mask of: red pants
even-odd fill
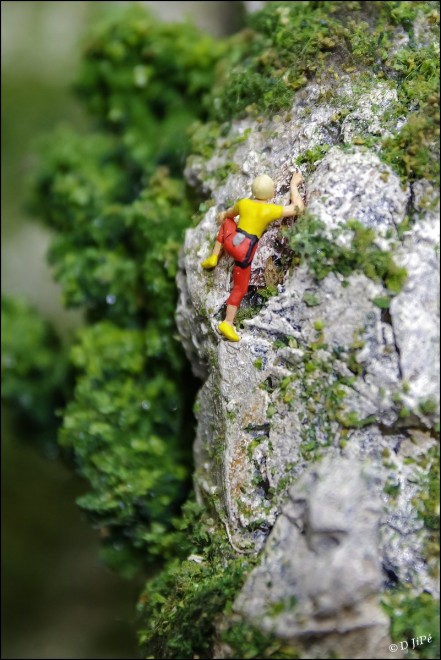
[[[237,233],[237,227],[235,221],[231,218],[226,218],[221,227],[216,240],[221,243],[228,254],[230,254],[235,260],[236,264],[233,271],[233,288],[227,301],[227,305],[239,306],[248,289],[251,272],[251,263],[257,248],[257,238],[246,235],[241,244],[237,246],[233,244],[233,240]]]

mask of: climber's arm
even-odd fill
[[[298,189],[298,185],[302,183],[304,179],[300,172],[294,173],[290,184],[291,204],[283,208],[283,217],[297,216],[304,212],[304,203]]]
[[[220,225],[227,217],[233,218],[238,215],[239,215],[239,211],[238,206],[237,204],[232,207],[231,207],[224,211],[218,214],[218,221]]]

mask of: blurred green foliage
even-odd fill
[[[24,300],[2,296],[1,305],[2,320],[1,349],[2,398],[11,405],[11,409],[15,412],[16,418],[33,426],[35,430],[50,429],[54,430],[57,424],[56,409],[63,404],[68,394],[68,366],[67,355],[51,325],[41,317],[39,313]],[[50,437],[50,433],[45,433],[46,442]]]
[[[124,20],[115,21],[110,18],[102,23],[91,35],[85,53],[82,72],[76,87],[81,98],[102,129],[118,137],[118,155],[120,162],[146,181],[146,177],[157,164],[165,164],[179,174],[187,156],[186,128],[196,118],[206,119],[208,107],[208,94],[213,83],[214,66],[226,49],[226,44],[209,36],[190,24],[165,24],[155,21],[142,9],[133,8],[125,15]]]
[[[225,48],[189,25],[164,25],[151,18],[143,9],[131,9],[117,19],[106,20],[89,38],[76,91],[96,121],[92,134],[81,135],[65,128],[55,132],[41,144],[41,163],[35,175],[30,202],[31,210],[57,232],[48,254],[66,307],[80,307],[86,311],[86,327],[81,330],[71,351],[71,362],[76,372],[75,392],[65,411],[59,442],[73,456],[79,473],[88,479],[91,489],[78,502],[102,531],[105,559],[128,576],[140,566],[167,558],[171,521],[189,491],[193,422],[191,411],[195,386],[176,334],[174,319],[178,254],[186,225],[190,224],[195,202],[181,178],[174,177],[172,172],[180,170],[187,154],[186,129],[191,121],[207,116],[203,99],[210,87],[216,62]]]
[[[109,321],[103,321],[84,329],[72,350],[72,361],[78,372],[74,400],[67,406],[60,434],[60,444],[73,450],[81,476],[87,477],[92,491],[78,499],[78,503],[102,529],[104,540],[104,555],[109,564],[129,576],[136,567],[138,558],[144,563],[166,558],[168,549],[170,521],[189,488],[189,453],[192,427],[187,416],[188,404],[181,369],[167,362],[167,357],[156,352],[149,343],[148,332],[140,329],[122,328]]]

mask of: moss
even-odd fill
[[[384,493],[392,498],[396,498],[400,491],[400,484],[398,483],[387,483],[384,487]]]
[[[364,367],[362,363],[358,361],[358,351],[364,347],[365,343],[363,337],[363,329],[356,329],[353,334],[353,340],[347,350],[346,355],[346,363],[351,372],[358,376],[362,375],[364,372]]]
[[[303,295],[302,299],[308,307],[310,307],[317,306],[321,304],[320,300],[316,295],[306,291]]]
[[[200,202],[198,208],[197,212],[192,214],[192,221],[193,225],[198,225],[205,215],[209,209],[216,205],[215,200],[207,200]]]
[[[267,409],[266,416],[270,419],[277,413],[277,409],[275,405],[274,404],[270,404]]]
[[[375,244],[375,233],[373,229],[366,227],[356,220],[341,225],[338,229],[328,232],[324,223],[309,214],[305,214],[298,220],[294,226],[286,232],[289,238],[290,245],[294,252],[294,263],[306,262],[317,281],[324,279],[330,272],[337,272],[346,277],[355,272],[362,272],[369,278],[383,284],[391,296],[401,290],[407,277],[407,271],[395,263],[391,253],[380,249]],[[349,246],[342,246],[336,242],[337,236],[345,231],[351,234],[351,242]]]
[[[194,515],[195,506],[191,503],[184,508],[184,517],[177,521],[178,530],[175,541],[176,556],[157,577],[148,582],[139,602],[138,610],[144,624],[139,639],[147,657],[162,658],[179,658],[212,657],[216,623],[223,614],[230,614],[233,602],[247,574],[254,564],[252,559],[237,556],[230,546],[224,530],[213,527],[213,521],[208,522],[207,513],[200,518]]]
[[[383,117],[393,130],[398,118],[407,116],[407,121],[397,134],[382,141],[378,136],[363,134],[354,137],[354,143],[371,147],[380,145],[380,157],[405,179],[428,178],[436,183],[439,173],[439,161],[436,156],[439,143],[439,56],[433,46],[420,46],[414,39],[413,25],[417,16],[424,16],[436,42],[439,19],[437,2],[374,2],[355,4],[352,10],[347,2],[311,2],[297,3],[277,2],[248,17],[249,29],[231,39],[228,53],[219,69],[217,82],[212,91],[210,102],[212,123],[209,130],[218,133],[223,122],[245,115],[275,114],[290,107],[297,91],[311,80],[332,76],[338,81],[342,73],[357,74],[353,97],[357,96],[356,88],[366,72],[365,92],[369,92],[374,80],[389,80],[397,88],[398,101]],[[297,161],[310,173],[329,147],[322,143],[301,154]],[[394,44],[397,26],[402,26],[409,36],[406,46],[397,49]],[[342,98],[342,105],[330,120],[337,128],[349,110]],[[214,148],[215,138],[207,136],[204,140]],[[205,144],[196,147],[199,153],[207,153]],[[332,55],[333,65],[328,64]]]
[[[425,557],[427,562],[437,564],[439,559],[440,543],[440,526],[439,522],[440,496],[440,476],[439,453],[439,444],[428,451],[423,464],[419,463],[424,471],[422,487],[420,495],[417,501],[413,502],[419,517],[423,520],[426,531],[425,552]]]
[[[196,121],[189,127],[188,132],[190,137],[191,153],[200,156],[205,160],[209,160],[215,152],[220,126],[218,122],[206,122]]]
[[[229,51],[219,72],[220,76],[212,94],[213,116],[222,121],[246,113],[275,113],[289,106],[296,91],[314,77],[331,73],[338,79],[340,71],[359,71],[369,67],[369,75],[376,74],[380,78],[390,75],[391,64],[388,60],[397,24],[401,26],[413,37],[413,23],[418,13],[425,14],[435,30],[437,20],[436,3],[401,2],[365,3],[329,2],[306,2],[302,3],[276,2],[248,17],[248,29],[232,38]],[[418,56],[418,50],[411,40],[410,47],[414,55]],[[222,86],[230,91],[227,96],[221,93]],[[328,61],[331,55],[333,59],[333,68]]]
[[[257,292],[258,295],[265,300],[267,300],[272,297],[276,296],[278,294],[278,290],[277,286],[273,285],[266,286],[268,287],[258,289]]]
[[[278,2],[248,17],[249,28],[231,38],[218,69],[217,80],[207,98],[206,105],[211,121],[196,123],[191,130],[192,151],[206,159],[212,156],[217,147],[229,151],[248,136],[227,137],[230,119],[250,114],[260,119],[262,113],[273,115],[292,105],[297,90],[313,79],[332,75],[338,80],[342,72],[358,75],[353,82],[353,96],[347,99],[339,98],[339,107],[330,122],[338,128],[360,94],[369,92],[373,84],[372,74],[380,81],[388,80],[398,91],[398,101],[383,115],[383,123],[393,130],[399,118],[407,116],[408,120],[397,134],[382,141],[380,137],[363,134],[354,137],[354,143],[379,148],[380,157],[405,179],[428,178],[436,182],[439,174],[439,164],[436,155],[439,138],[439,67],[438,56],[431,46],[420,46],[415,43],[412,23],[418,15],[425,15],[434,32],[435,41],[438,17],[435,3],[402,2],[362,3],[348,14],[348,2],[304,3],[283,3]],[[297,160],[310,173],[329,148],[329,144],[319,144],[300,155]],[[397,24],[405,28],[410,37],[406,47],[397,50],[393,44]],[[223,180],[236,169],[230,165],[216,172],[216,177]],[[333,67],[328,64],[329,56],[333,56]],[[335,97],[323,101],[334,102]]]
[[[235,174],[239,172],[240,168],[238,164],[233,162],[229,161],[213,172],[210,173],[210,177],[214,178],[220,182],[224,182],[231,174]]]
[[[296,160],[297,165],[306,165],[306,174],[311,174],[315,169],[317,164],[326,154],[329,150],[330,146],[326,144],[319,144],[312,148],[303,152]],[[340,114],[339,118],[342,118],[342,115]]]
[[[363,365],[357,361],[357,357],[356,354],[352,353],[349,356],[347,363],[348,367],[352,373],[357,374],[355,375],[360,375],[363,373],[364,369]]]
[[[383,160],[394,168],[404,180],[408,179],[423,178],[436,181],[439,176],[439,165],[434,155],[437,147],[433,145],[433,127],[426,116],[412,115],[398,135],[384,141],[382,155]],[[438,114],[436,120],[440,120]]]
[[[253,363],[256,369],[261,370],[263,369],[263,359],[261,358],[257,358]]]
[[[293,595],[281,601],[273,603],[269,609],[270,615],[275,616],[283,612],[287,611],[291,611],[295,609],[298,603],[297,597]]]
[[[384,296],[380,296],[372,299],[373,304],[381,309],[389,309],[391,300],[389,297]]]
[[[298,343],[295,337],[294,337],[287,335],[281,335],[283,336],[277,339],[273,342],[273,346],[275,349],[282,348],[288,346],[292,348],[298,348]]]
[[[259,436],[261,437],[254,438],[247,447],[247,455],[250,460],[252,460],[252,457],[255,450],[266,438],[266,436]]]
[[[428,399],[424,400],[419,403],[419,409],[422,414],[427,415],[431,415],[435,414],[438,408],[438,405],[436,400],[432,398],[433,399]]]
[[[277,493],[280,494],[285,493],[288,487],[292,485],[295,482],[296,478],[294,474],[290,473],[293,467],[292,463],[291,465],[287,465],[287,473],[282,477],[281,477],[277,483]]]
[[[338,412],[336,417],[339,422],[343,427],[348,428],[362,428],[376,423],[376,416],[370,415],[365,418],[360,419],[358,415],[355,411],[350,411],[345,413]]]
[[[387,65],[396,77],[399,102],[394,109],[395,117],[406,116],[408,120],[397,134],[383,141],[381,155],[382,159],[393,167],[404,180],[410,179],[425,178],[437,184],[439,177],[439,159],[435,157],[439,150],[439,55],[434,46],[415,47],[411,42],[408,46],[400,49],[387,59]]]
[[[296,659],[301,657],[301,651],[287,641],[282,640],[273,634],[265,633],[253,626],[243,621],[234,621],[222,630],[221,635],[221,641],[227,645],[228,653],[227,657],[232,658],[255,658],[264,659],[269,658]]]
[[[244,325],[243,326],[243,321],[254,318],[263,308],[263,304],[252,306],[247,306],[242,304],[238,311],[236,315],[235,322],[238,328],[243,329]]]
[[[216,119],[223,121],[247,113],[256,114],[264,112],[274,114],[290,106],[296,90],[304,86],[324,65],[329,54],[338,46],[333,36],[339,24],[332,15],[339,3],[326,3],[330,6],[319,3],[277,3],[270,5],[261,11],[251,15],[248,19],[250,29],[234,40],[229,56],[229,66],[224,66],[223,75],[213,91],[213,114]],[[220,93],[221,86],[230,91],[227,96]]]
[[[418,596],[414,595],[409,587],[404,586],[384,593],[382,599],[382,606],[391,619],[391,638],[397,645],[402,641],[407,641],[409,647],[406,656],[410,658],[439,658],[440,652],[439,627],[440,623],[439,602],[428,593],[424,592]],[[422,636],[426,638],[431,637],[431,642],[426,642],[412,650],[412,640]]]
[[[359,420],[356,415],[342,412],[347,387],[352,387],[353,380],[341,375],[339,367],[335,360],[348,362],[350,358],[350,351],[339,346],[331,353],[321,355],[317,352],[329,348],[324,341],[323,329],[319,321],[316,341],[302,347],[303,356],[301,365],[297,365],[291,376],[284,377],[276,388],[269,388],[270,393],[274,392],[273,401],[270,407],[272,415],[277,413],[283,414],[283,404],[289,407],[295,406],[301,425],[301,438],[300,451],[305,460],[312,461],[319,460],[326,446],[339,444],[341,438],[345,436],[345,429],[354,426],[360,426],[370,423],[374,423],[374,419]],[[285,341],[280,340],[275,348],[287,346],[289,340],[285,337]]]

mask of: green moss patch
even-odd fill
[[[140,641],[147,657],[160,658],[177,658],[212,657],[216,634],[216,624],[220,624],[223,614],[231,614],[232,604],[255,560],[237,555],[232,549],[223,528],[214,527],[214,520],[209,521],[206,513],[200,518],[194,504],[188,504],[184,509],[184,516],[176,523],[179,529],[176,533],[178,541],[175,546],[176,556],[157,577],[148,583],[139,603],[139,611],[145,624],[140,634]]]
[[[398,644],[403,641],[408,642],[408,650],[405,657],[414,658],[440,658],[440,640],[439,635],[440,619],[439,602],[428,593],[424,592],[416,597],[411,592],[409,588],[402,587],[398,589],[387,592],[382,596],[382,604],[391,620],[391,637],[394,643]],[[411,641],[421,636],[425,636],[425,642],[418,646]],[[430,635],[431,641],[427,641]]]
[[[330,272],[337,272],[346,277],[355,272],[361,272],[374,281],[382,283],[391,296],[400,291],[407,277],[407,271],[395,263],[390,252],[382,250],[375,245],[375,231],[354,220],[342,225],[338,229],[328,232],[324,223],[306,212],[287,233],[290,241],[290,245],[294,252],[294,263],[306,263],[317,281],[324,279]],[[344,230],[352,233],[350,245],[346,246],[339,245],[335,240]]]

